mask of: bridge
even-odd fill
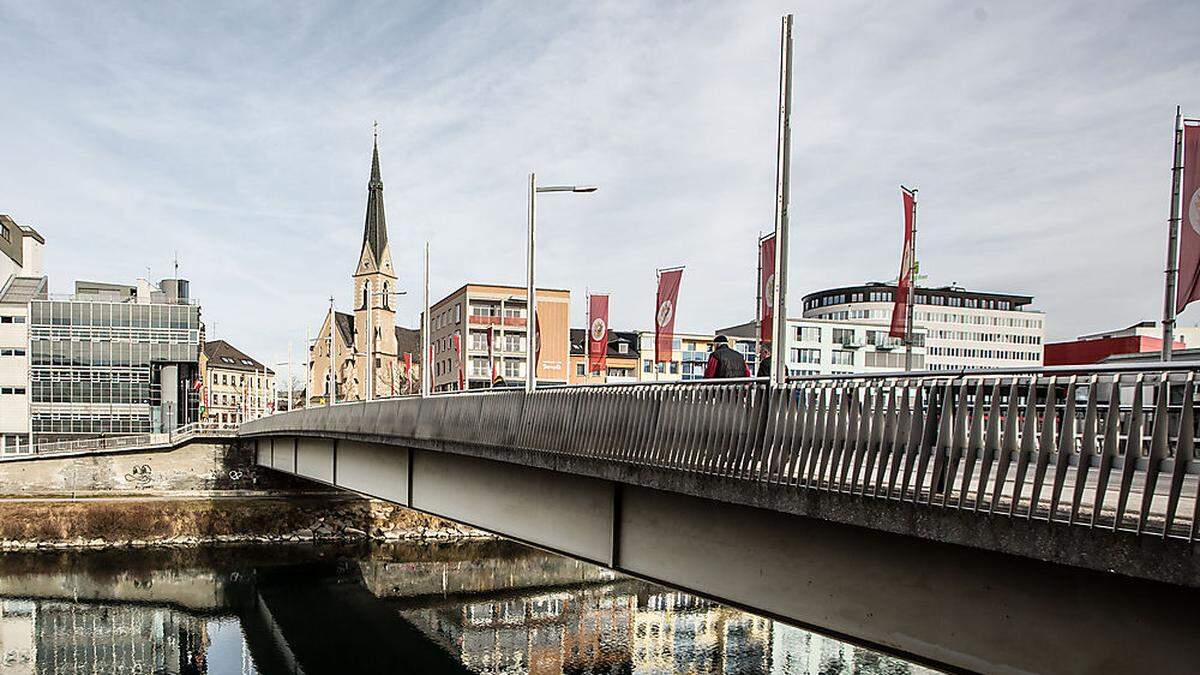
[[[1187,644],[1200,628],[1194,610],[1200,579],[1197,554],[1196,366],[1160,364],[1154,366],[801,378],[776,388],[759,379],[549,388],[534,392],[486,391],[343,404],[281,414],[244,424],[239,434],[255,442],[259,464],[480,527],[520,541],[923,660],[980,671],[1180,670],[1193,664],[1171,645]]]

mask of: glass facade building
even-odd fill
[[[200,344],[200,308],[183,300],[169,301],[157,296],[148,302],[131,299],[123,301],[79,297],[69,300],[32,300],[29,308],[30,406],[31,428],[34,444],[99,436],[160,432],[197,420],[198,397],[193,386],[198,376]]]

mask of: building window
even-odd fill
[[[652,361],[648,359],[644,359],[642,363],[643,363],[642,372],[647,373],[651,373],[653,368]]]
[[[792,348],[790,351],[791,361],[798,363],[803,363],[818,364],[821,362],[820,357],[820,350],[813,348]]]
[[[579,376],[584,376],[586,369],[586,364],[582,362],[576,364],[576,374]]]
[[[821,339],[821,327],[817,326],[801,326],[796,329],[796,337],[797,341],[810,342],[819,342]]]
[[[855,332],[853,329],[841,328],[834,328],[832,331],[832,339],[835,344],[852,344],[855,336]]]
[[[835,365],[853,365],[853,352],[846,350],[835,350],[832,351],[831,357],[831,363]]]

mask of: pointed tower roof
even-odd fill
[[[368,187],[368,194],[364,230],[363,248],[369,250],[376,269],[380,268],[382,255],[387,243],[387,234],[383,192],[378,147],[378,137],[376,131],[373,147],[373,154],[371,172]]]

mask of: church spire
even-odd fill
[[[377,270],[382,266],[382,258],[387,242],[387,234],[383,192],[378,147],[378,124],[376,121],[374,128],[373,156],[368,189],[368,197],[364,229],[363,248],[368,251]]]

